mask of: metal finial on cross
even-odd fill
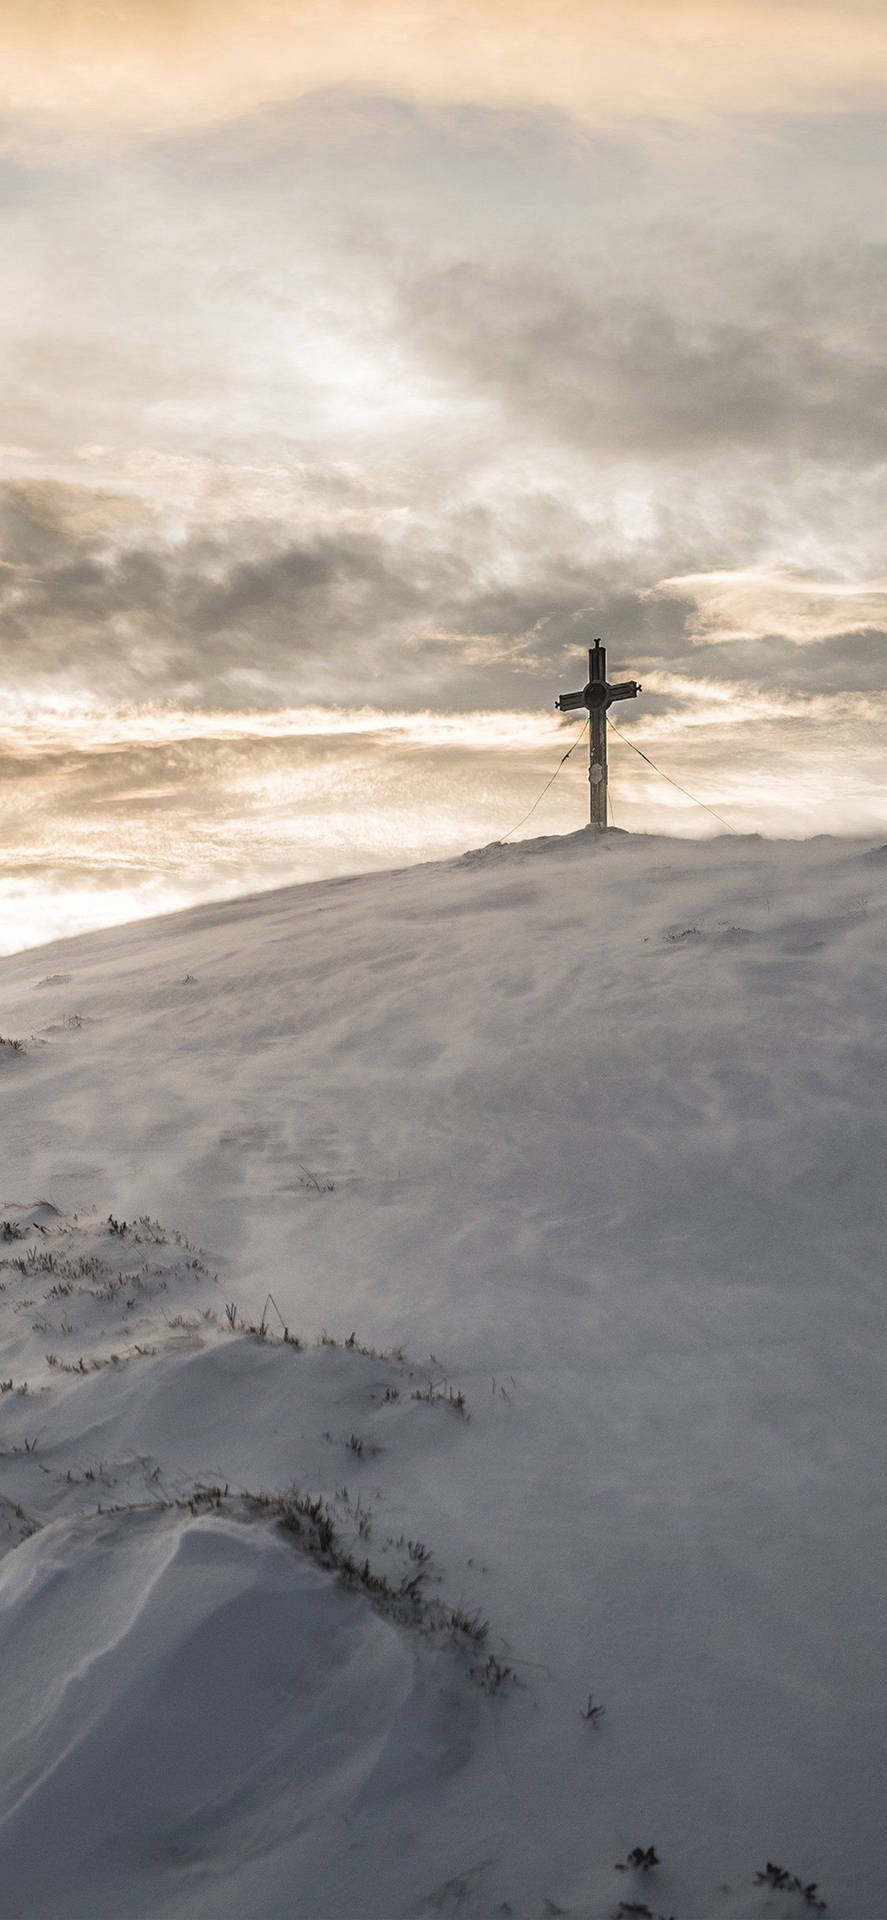
[[[588,682],[580,692],[557,696],[555,709],[565,713],[586,707],[590,717],[589,754],[590,826],[603,828],[607,827],[607,755],[606,712],[612,703],[635,697],[643,690],[637,682],[608,683],[606,676],[606,650],[597,638],[588,653]]]

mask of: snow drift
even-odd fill
[[[225,1920],[252,1910],[267,1920],[392,1920],[395,1915],[672,1915],[678,1920],[799,1915],[824,1900],[835,1920],[880,1920],[884,1731],[877,1705],[883,1576],[884,934],[887,858],[863,842],[664,841],[578,835],[393,874],[297,888],[73,940],[0,963],[0,1079],[6,1112],[0,1215],[0,1608],[3,1685],[0,1912],[43,1920]]]

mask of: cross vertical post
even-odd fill
[[[592,828],[606,828],[608,824],[607,769],[606,677],[606,652],[598,638],[588,652],[588,686],[590,698],[589,761],[589,823]]]
[[[606,676],[606,652],[600,639],[596,639],[593,648],[588,650],[588,683],[579,692],[557,696],[554,707],[562,713],[585,708],[589,715],[589,824],[592,829],[606,829],[608,825],[607,774],[607,710],[614,702],[636,697],[642,690],[638,682],[609,683]]]

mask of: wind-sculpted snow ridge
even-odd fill
[[[654,1920],[883,1920],[884,1722],[880,1707],[887,1467],[883,1423],[887,864],[867,842],[672,841],[578,835],[343,884],[309,885],[83,938],[0,964],[0,1091],[7,1113],[0,1214],[0,1650],[6,1711],[0,1729],[0,1914],[15,1920],[408,1920],[429,1916]]]
[[[339,1486],[329,1500],[287,1483],[284,1491],[258,1492],[201,1474],[190,1479],[176,1459],[176,1442],[185,1414],[192,1429],[198,1404],[218,1393],[217,1350],[238,1342],[242,1392],[269,1393],[269,1373],[293,1389],[299,1408],[323,1406],[332,1387],[341,1412],[343,1381],[364,1417],[362,1433],[319,1434],[335,1457],[363,1461],[384,1452],[393,1428],[417,1416],[417,1408],[443,1407],[467,1420],[465,1397],[457,1387],[409,1364],[403,1355],[381,1355],[350,1337],[341,1343],[322,1333],[311,1366],[303,1342],[282,1322],[277,1333],[269,1326],[270,1298],[259,1322],[244,1321],[233,1301],[220,1308],[217,1281],[196,1249],[146,1216],[132,1223],[63,1217],[45,1203],[31,1208],[8,1207],[0,1226],[0,1324],[4,1324],[3,1356],[15,1354],[24,1373],[0,1381],[3,1394],[28,1403],[20,1417],[39,1422],[39,1431],[8,1448],[6,1456],[30,1465],[33,1504],[9,1503],[11,1546],[36,1531],[47,1511],[54,1517],[62,1504],[78,1514],[116,1506],[176,1506],[278,1520],[310,1558],[365,1594],[390,1619],[478,1650],[487,1638],[481,1616],[430,1599],[431,1553],[421,1541],[388,1538],[381,1543],[387,1569],[371,1566],[371,1516]],[[129,1427],[142,1394],[156,1395],[163,1380],[167,1459],[143,1455],[94,1461],[85,1467],[65,1458],[65,1433],[79,1447],[85,1418],[91,1429],[101,1403],[103,1433],[110,1434],[122,1403]],[[148,1377],[93,1397],[71,1389],[107,1369],[119,1375],[129,1364]],[[470,1671],[488,1687],[513,1676],[490,1654]],[[223,1392],[231,1403],[235,1368],[223,1371]],[[212,1406],[203,1421],[224,1425],[224,1409]],[[300,1378],[291,1377],[293,1355],[300,1355]],[[171,1365],[188,1354],[187,1367]],[[349,1355],[342,1369],[335,1355]]]
[[[266,1911],[289,1912],[288,1877],[318,1850],[301,1839],[307,1822],[339,1822],[379,1791],[379,1779],[414,1783],[469,1756],[478,1698],[514,1685],[514,1670],[487,1645],[488,1624],[477,1609],[447,1602],[430,1546],[394,1527],[369,1461],[408,1446],[412,1424],[469,1418],[461,1391],[403,1358],[324,1335],[309,1349],[287,1327],[245,1322],[195,1248],[151,1219],[65,1218],[50,1204],[4,1207],[0,1231],[0,1317],[4,1363],[19,1368],[3,1379],[0,1607],[7,1789],[0,1801],[0,1869],[10,1913],[147,1915],[167,1892],[202,1887],[200,1912],[222,1912],[222,1888],[256,1850],[282,1880]],[[295,1466],[311,1469],[313,1493],[292,1480]],[[343,1425],[341,1434],[320,1426],[332,1407]],[[319,1872],[326,1886],[331,1867],[321,1851]]]

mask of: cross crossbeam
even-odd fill
[[[580,691],[558,696],[554,704],[557,711],[570,712],[586,708],[590,717],[589,751],[590,826],[603,828],[607,827],[607,759],[606,712],[613,703],[636,697],[643,690],[633,679],[611,684],[606,677],[606,650],[597,638],[588,653],[588,681]]]

